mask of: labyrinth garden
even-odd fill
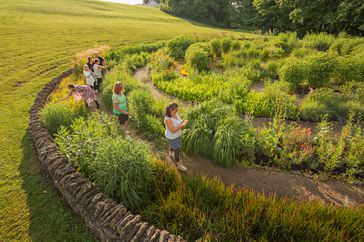
[[[58,102],[67,92],[66,85],[71,82],[84,83],[78,72],[64,80],[51,96],[49,102],[41,114],[44,124],[53,136],[61,151],[80,172],[96,183],[109,195],[143,217],[147,221],[191,241],[196,239],[217,241],[240,240],[320,240],[337,241],[350,240],[357,241],[364,237],[364,207],[354,208],[340,208],[315,202],[299,202],[273,196],[266,196],[247,190],[225,185],[217,179],[211,180],[203,177],[181,174],[164,162],[161,152],[165,150],[163,116],[169,99],[156,99],[147,84],[149,80],[139,81],[134,78],[134,73],[144,66],[148,68],[153,85],[180,104],[179,113],[190,121],[183,134],[183,148],[185,153],[206,158],[224,167],[239,165],[246,167],[254,165],[275,167],[288,170],[301,170],[351,182],[364,182],[364,138],[362,118],[364,114],[364,39],[341,35],[337,37],[326,34],[308,34],[301,40],[293,33],[255,38],[201,35],[177,37],[169,41],[136,45],[111,51],[107,55],[107,62],[111,67],[104,79],[101,96],[103,102],[110,110],[113,83],[121,80],[126,86],[126,92],[131,118],[131,125],[138,138],[126,136],[119,128],[115,118],[101,112],[92,113],[81,104],[74,101]],[[255,120],[264,120],[263,126],[256,126]],[[334,123],[343,126],[338,130],[333,128]]]

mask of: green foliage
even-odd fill
[[[197,41],[195,37],[187,36],[179,36],[167,42],[167,46],[169,53],[172,57],[177,59],[181,59],[185,57],[186,50],[187,50],[189,46]]]
[[[306,79],[306,70],[305,70],[307,65],[306,62],[297,60],[295,61],[287,61],[279,70],[279,76],[281,80],[287,82],[291,84],[291,89],[295,91],[299,91],[302,87],[303,83]]]
[[[357,114],[362,115],[364,112],[362,105],[364,101],[361,96],[360,91],[364,87],[357,87],[353,86],[350,88],[344,88],[340,94],[331,89],[327,88],[319,89],[314,92],[306,97],[301,105],[300,110],[300,115],[304,120],[320,121],[322,114],[327,114],[329,119],[342,121],[352,111]]]
[[[177,191],[183,185],[180,173],[175,169],[168,165],[163,161],[154,161],[152,167],[152,173],[151,186],[153,189],[152,200],[165,199],[173,192]]]
[[[152,56],[151,61],[148,65],[149,68],[154,70],[157,71],[162,71],[167,70],[171,68],[173,68],[175,60],[170,56],[169,55],[166,49],[163,48],[155,52]]]
[[[306,77],[310,86],[316,88],[328,86],[329,83],[335,72],[336,67],[337,69],[338,63],[337,59],[334,55],[328,54],[319,54],[317,55],[311,56],[307,58],[307,62],[308,64],[306,70],[305,68],[306,73]]]
[[[192,45],[187,49],[186,53],[186,57],[185,57],[187,65],[194,69],[198,71],[203,71],[208,69],[208,65],[209,61],[208,52],[204,50],[200,47],[198,46]]]
[[[327,51],[330,47],[331,45],[334,41],[335,37],[326,33],[321,33],[317,34],[307,34],[303,39],[303,46],[319,50],[320,51]]]
[[[289,84],[285,82],[265,82],[264,91],[258,93],[254,91],[249,92],[248,96],[245,103],[242,103],[242,107],[239,109],[244,110],[255,116],[266,116],[272,117],[276,115],[283,115],[290,118],[295,118],[297,114],[297,108],[295,104],[295,97],[289,94]]]
[[[255,146],[254,131],[248,130],[247,125],[239,117],[235,116],[230,116],[221,121],[221,122],[217,128],[213,139],[212,159],[218,164],[223,166],[228,167],[236,163],[238,159],[243,159],[250,161],[250,162],[254,160],[255,154],[254,155]]]
[[[157,203],[147,207],[142,212],[142,216],[157,226],[164,228],[172,233],[182,235],[184,239],[191,241],[202,240],[230,241],[232,239],[242,241],[251,239],[258,240],[283,240],[287,241],[304,240],[343,240],[347,239],[358,240],[361,235],[361,225],[364,221],[362,208],[338,208],[321,204],[316,202],[300,203],[268,196],[268,197],[244,190],[224,186],[221,181],[191,176],[185,176],[184,181],[184,186],[176,191],[171,193],[169,197],[162,199]],[[276,230],[278,225],[280,229]]]
[[[221,56],[222,50],[222,41],[219,39],[215,39],[208,42],[210,43],[212,55],[216,58],[220,56]]]
[[[132,124],[149,139],[159,139],[163,137],[164,129],[162,120],[163,114],[163,109],[158,109],[155,101],[151,95],[147,90],[143,89],[137,89],[132,91],[128,97],[129,108],[132,115],[131,120]]]
[[[198,106],[191,109],[187,114],[187,119],[189,120],[189,124],[185,130],[183,140],[183,146],[186,151],[191,153],[209,157],[218,164],[227,167],[237,163],[241,159],[245,159],[251,162],[254,160],[255,141],[254,136],[254,131],[236,115],[235,110],[230,106],[224,104],[216,100],[212,100],[207,102],[202,103]]]
[[[79,117],[84,117],[88,115],[88,111],[86,107],[82,104],[77,104],[73,107],[59,103],[48,103],[45,108],[41,111],[40,116],[43,123],[49,132],[54,135],[62,127],[60,126],[70,127],[74,120]]]
[[[150,196],[150,185],[152,173],[151,162],[150,156],[144,144],[131,140],[125,140],[121,137],[114,138],[104,138],[98,146],[94,164],[95,169],[93,175],[93,176],[96,181],[109,195],[125,204],[129,208],[134,209],[142,207],[145,204],[149,202]]]
[[[102,141],[104,139],[108,137],[114,138],[120,135],[120,129],[117,121],[106,114],[93,113],[88,119],[80,118],[75,120],[70,129],[62,127],[56,136],[55,141],[58,145],[62,153],[66,156],[68,161],[83,173],[90,177],[95,173],[95,158],[97,154],[97,149]]]
[[[134,71],[138,69],[139,68],[146,66],[150,59],[150,55],[144,52],[142,52],[140,53],[131,55],[127,55],[123,60],[123,61],[129,70]]]
[[[123,61],[125,57],[145,52],[145,53],[149,53],[154,52],[166,45],[165,44],[164,42],[155,42],[157,43],[145,44],[137,44],[125,47],[115,50],[112,51],[107,54],[106,58],[108,62],[112,60],[113,61],[117,61],[115,62],[119,63]]]
[[[338,59],[338,64],[336,68],[335,69],[335,73],[333,74],[332,81],[334,84],[339,85],[352,81],[363,82],[364,80],[364,60],[357,57],[343,57]]]

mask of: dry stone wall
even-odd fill
[[[39,117],[39,113],[46,103],[48,97],[62,79],[72,74],[72,69],[54,79],[45,86],[38,95],[30,112],[30,133],[44,169],[52,180],[55,186],[61,193],[66,201],[76,214],[80,216],[88,227],[98,236],[101,241],[158,241],[163,242],[184,241],[180,236],[176,236],[164,230],[161,230],[143,221],[140,215],[134,215],[125,208],[123,204],[119,204],[102,192],[98,186],[92,183],[75,170],[60,153],[58,148],[51,136],[42,124]]]

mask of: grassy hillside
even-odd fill
[[[94,1],[81,0],[4,0],[0,2],[0,58],[2,62],[0,69],[1,76],[0,81],[0,154],[0,241],[20,240],[49,241],[86,241],[92,239],[82,224],[66,207],[47,179],[42,173],[37,160],[32,160],[29,136],[27,132],[29,111],[39,90],[51,79],[72,66],[72,62],[77,52],[102,45],[107,45],[115,47],[138,42],[148,42],[169,38],[182,34],[221,32],[221,30],[194,25],[184,20],[167,15],[155,9]]]

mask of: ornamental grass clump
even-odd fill
[[[103,139],[98,146],[94,163],[95,171],[92,177],[110,196],[124,203],[129,209],[137,209],[148,203],[150,198],[150,186],[152,173],[151,162],[151,158],[144,144],[131,140],[126,140],[121,136],[114,138]]]
[[[156,203],[143,209],[142,216],[155,225],[163,228],[174,234],[179,234],[189,241],[209,239],[213,241],[271,241],[334,241],[338,240],[343,241],[348,240],[359,241],[363,236],[362,224],[364,224],[363,207],[355,208],[339,208],[316,202],[296,202],[272,196],[266,196],[242,189],[238,189],[231,186],[227,187],[219,180],[187,175],[183,177],[183,184],[166,198],[161,199]]]
[[[248,130],[247,126],[242,119],[236,116],[229,116],[222,120],[219,124],[216,130],[215,134],[213,138],[212,159],[218,164],[222,166],[227,167],[231,166],[239,161],[239,159],[244,159],[248,161],[254,160],[254,152],[255,148],[254,145],[255,141],[254,136],[254,132]]]
[[[88,115],[88,111],[83,103],[72,103],[75,105],[73,106],[66,104],[58,103],[49,103],[40,113],[41,119],[47,130],[53,135],[54,135],[60,130],[61,126],[70,127],[75,119],[79,117],[84,117]]]

